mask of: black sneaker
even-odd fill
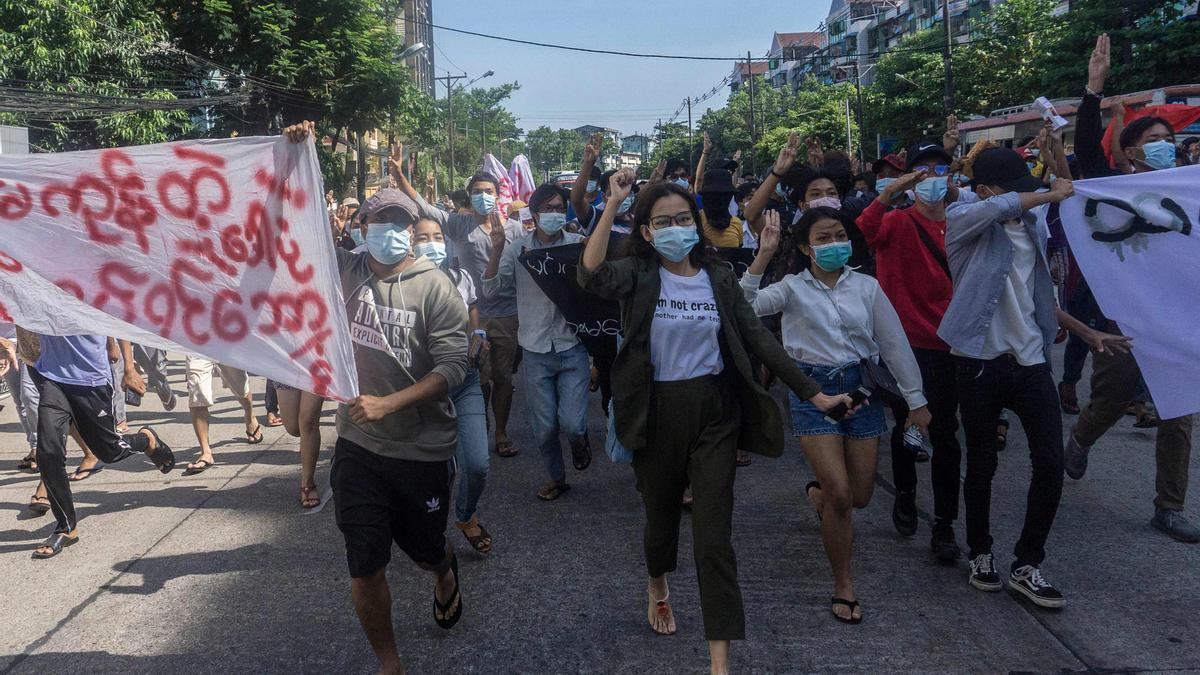
[[[916,533],[918,526],[918,518],[915,500],[915,492],[905,492],[897,491],[892,513],[893,523],[898,533],[907,537],[912,536]]]
[[[951,564],[958,560],[962,554],[960,547],[956,543],[953,527],[950,523],[944,523],[938,522],[933,525],[931,544],[931,551],[936,559],[941,563]]]
[[[1066,601],[1062,594],[1043,578],[1039,569],[1031,565],[1023,565],[1013,570],[1010,575],[1009,586],[1011,590],[1018,592],[1040,607],[1057,609],[1066,606]]]
[[[983,553],[970,560],[969,565],[970,574],[969,582],[972,587],[985,592],[999,592],[1003,588],[1001,579],[995,568],[992,553]]]

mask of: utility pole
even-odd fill
[[[692,104],[691,99],[689,96],[686,100],[688,115],[689,148],[689,171],[695,166],[694,155],[693,119],[692,116]]]
[[[449,160],[448,164],[449,178],[448,191],[453,190],[455,183],[454,136],[456,131],[455,127],[452,104],[452,86],[455,81],[461,79],[466,79],[467,75],[465,74],[455,76],[451,75],[448,71],[446,76],[433,78],[438,81],[445,81],[447,96],[448,135],[449,153]]]
[[[858,154],[860,166],[866,166],[864,152],[865,138],[863,137],[864,129],[864,115],[859,62],[858,63],[857,56],[853,63],[856,91],[857,106],[856,115],[856,120],[858,127],[860,145]]]
[[[945,82],[944,102],[944,111],[947,117],[954,113],[955,104],[952,65],[952,54],[951,50],[952,40],[952,32],[949,9],[949,0],[943,0],[942,15],[945,32],[945,43],[943,51],[944,78]]]
[[[751,57],[751,53],[748,49],[747,53],[746,64],[747,77],[749,78],[749,101],[750,109],[749,124],[751,148],[750,157],[751,155],[752,172],[757,173],[757,167],[756,154],[753,148],[756,146],[755,109],[755,85]]]

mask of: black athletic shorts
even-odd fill
[[[454,478],[453,460],[432,462],[412,461],[384,457],[339,437],[336,445],[331,474],[331,484],[335,499],[336,522],[344,536],[350,577],[360,578],[372,575],[389,562],[393,542],[415,562],[427,568],[434,568],[445,562],[447,545],[445,535],[450,502],[450,488]]]

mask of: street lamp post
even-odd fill
[[[454,121],[452,102],[453,98],[453,83],[458,80],[467,78],[467,74],[457,75],[451,75],[448,71],[446,76],[433,79],[440,81],[445,81],[447,96],[448,140],[449,158],[448,166],[449,176],[449,189],[453,189],[455,181],[454,138],[456,132]],[[464,86],[469,86],[477,81],[494,75],[494,70],[489,70],[483,74],[471,80]]]

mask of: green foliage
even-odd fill
[[[144,0],[0,0],[0,79],[11,80],[7,85],[35,92],[67,92],[150,100],[175,99],[177,85],[164,84],[161,66],[167,56],[154,44],[168,37],[161,21]],[[188,129],[188,114],[183,111],[136,111],[104,116],[95,111],[80,109],[75,116],[63,118],[62,109],[4,114],[5,123],[30,126],[32,143],[49,150],[68,150],[169,141]]]
[[[1172,0],[1074,0],[1054,49],[1047,50],[1040,59],[1043,87],[1049,96],[1078,96],[1085,82],[1088,58],[1098,35],[1105,32],[1110,36],[1112,69],[1107,85],[1108,93],[1132,92],[1171,85],[1200,82],[1200,18],[1181,19],[1184,3]]]
[[[1050,95],[1043,91],[1044,79],[1044,56],[1056,50],[1068,20],[1065,16],[1054,17],[1052,13],[1057,3],[1053,0],[1009,0],[973,22],[971,42],[954,50],[955,97],[958,110],[976,114],[984,114],[998,108],[1030,103],[1039,95]],[[1083,54],[1081,63],[1086,64],[1087,55]]]
[[[944,119],[943,105],[944,73],[942,58],[938,50],[944,41],[943,33],[934,28],[912,34],[898,44],[898,48],[911,51],[894,51],[882,57],[877,63],[874,81],[865,93],[865,124],[867,131],[868,155],[874,156],[873,141],[876,134],[897,138],[903,147],[913,143],[932,132],[930,126]]]

